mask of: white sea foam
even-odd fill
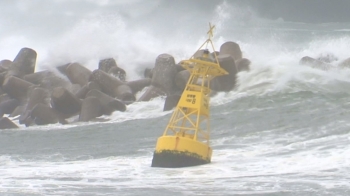
[[[145,149],[145,156],[123,156],[77,161],[22,161],[6,156],[0,156],[0,188],[1,192],[17,190],[21,193],[54,194],[54,193],[67,194],[77,189],[82,189],[90,187],[98,187],[102,189],[116,189],[141,188],[164,188],[182,191],[187,194],[198,189],[199,193],[222,191],[226,193],[234,191],[250,192],[271,191],[284,191],[285,187],[267,187],[260,189],[256,186],[252,187],[251,183],[262,185],[268,181],[276,186],[286,183],[303,183],[299,180],[305,177],[305,183],[313,181],[326,188],[341,186],[345,188],[350,188],[348,184],[343,182],[344,176],[329,176],[341,169],[346,174],[350,158],[349,155],[350,149],[347,144],[349,140],[349,134],[328,137],[293,143],[286,146],[271,143],[275,140],[287,137],[282,134],[269,141],[254,143],[247,143],[243,146],[218,150],[214,150],[212,164],[183,169],[163,169],[150,167],[153,149]],[[213,145],[214,149],[220,143],[214,140]],[[236,138],[228,143],[233,143],[240,138]],[[334,142],[337,142],[338,147],[334,149]],[[319,178],[325,179],[320,183]]]

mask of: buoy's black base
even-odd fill
[[[184,167],[187,167],[201,165],[205,164],[210,163],[210,160],[205,160],[196,154],[187,152],[183,152],[167,150],[164,150],[160,152],[154,152],[151,168],[152,167],[174,168]]]

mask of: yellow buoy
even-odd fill
[[[193,166],[209,163],[211,162],[212,150],[210,146],[210,112],[209,108],[210,90],[210,81],[216,76],[228,74],[225,70],[220,67],[211,38],[213,35],[214,26],[209,23],[208,38],[197,51],[196,53],[206,46],[207,48],[210,43],[213,50],[214,58],[210,58],[208,49],[203,50],[203,56],[195,58],[194,54],[190,59],[181,61],[182,66],[191,73],[190,77],[168,124],[162,136],[158,138],[152,162],[152,167],[165,167],[169,168]]]

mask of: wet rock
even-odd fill
[[[19,78],[12,76],[10,76],[6,78],[3,83],[3,89],[9,96],[18,100],[22,100],[26,98],[27,97],[27,93],[28,91],[34,84],[28,82]]]
[[[32,50],[34,49],[26,48],[22,48],[17,55],[13,61],[11,66],[10,66],[8,74],[12,76],[15,76],[21,78],[25,75],[34,73],[37,55],[36,51]]]
[[[117,67],[117,64],[114,58],[109,58],[105,59],[99,61],[98,69],[103,71],[107,73],[108,73],[111,68],[116,67]]]
[[[82,108],[79,117],[79,121],[81,121],[86,122],[101,116],[103,115],[103,109],[99,100],[95,97],[91,97],[93,96],[85,98],[82,104]]]
[[[133,94],[134,94],[142,90],[146,87],[150,85],[151,83],[151,79],[149,78],[144,78],[146,79],[142,79],[128,82],[125,84],[128,85],[131,89]]]
[[[9,119],[7,117],[4,117],[0,118],[0,129],[14,129],[19,127]]]
[[[154,98],[161,96],[165,96],[167,94],[161,90],[161,89],[151,85],[152,86],[149,86],[147,90],[145,92],[137,101],[149,101]]]
[[[86,85],[89,81],[89,79],[92,73],[90,70],[78,63],[71,63],[66,69],[66,74],[71,83],[75,84],[79,84],[82,86]]]
[[[159,88],[168,95],[172,94],[173,93],[175,89],[174,80],[175,76],[177,73],[176,67],[174,59],[171,55],[167,54],[162,54],[157,57],[154,69],[153,70],[153,75],[152,79],[151,84],[152,85],[158,88]]]
[[[247,58],[242,58],[242,59],[235,61],[235,62],[237,69],[238,72],[245,71],[250,71],[250,69],[249,65],[251,64],[250,60],[246,59]]]
[[[51,96],[51,104],[54,109],[60,113],[66,115],[64,116],[69,117],[79,113],[81,108],[81,101],[77,98],[70,92],[66,89],[62,87],[58,87],[54,89]]]
[[[211,82],[211,88],[212,90],[220,92],[221,91],[227,92],[232,91],[236,84],[236,78],[237,70],[234,59],[233,59],[231,55],[226,55],[228,54],[222,55],[221,53],[218,57],[219,63],[222,68],[228,72],[228,75],[218,76],[214,78]]]
[[[126,80],[126,74],[125,70],[119,67],[113,67],[107,72],[110,74],[115,77],[121,81],[125,82]]]
[[[331,67],[331,65],[320,61],[308,56],[304,56],[306,57],[301,58],[299,62],[300,65],[304,65],[323,70],[329,70]]]
[[[20,102],[18,100],[14,99],[10,99],[5,101],[4,101],[0,103],[0,117],[1,117],[5,114],[10,114],[15,110],[18,105],[19,107]]]
[[[225,42],[225,43],[221,45],[219,54],[222,55],[226,55],[224,54],[231,55],[235,61],[242,59],[242,53],[240,47],[237,43],[229,41],[230,42]]]
[[[126,105],[120,101],[98,90],[94,89],[92,90],[91,90],[87,93],[86,98],[90,97],[94,97],[98,99],[99,100],[103,110],[103,114],[108,115],[109,115],[115,111],[125,111],[126,109]]]

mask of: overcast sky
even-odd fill
[[[222,0],[217,1],[209,0],[142,0],[0,0],[0,35],[11,33],[13,34],[51,32],[50,33],[60,32],[70,27],[82,19],[90,16],[109,13],[115,13],[136,21],[151,20],[164,16],[169,22],[177,20],[190,12],[195,13],[210,13],[216,5],[220,4]],[[350,0],[229,0],[228,3],[252,8],[259,16],[273,19],[282,18],[286,21],[305,22],[350,22]],[[200,20],[200,18],[193,18],[193,20]]]
[[[94,47],[101,47],[100,43],[108,40],[119,41],[108,36],[124,26],[128,26],[122,33],[124,39],[134,38],[133,45],[140,39],[145,39],[144,31],[151,32],[146,36],[149,41],[149,35],[164,41],[176,31],[178,36],[183,32],[191,32],[191,34],[186,33],[186,36],[192,36],[197,37],[206,31],[208,21],[214,22],[219,27],[221,22],[229,15],[230,24],[237,21],[244,23],[252,18],[255,20],[261,18],[274,20],[279,19],[286,21],[313,23],[340,22],[350,22],[350,0],[226,0],[106,0],[0,0],[0,57],[12,59],[20,48],[26,46],[32,47],[40,51],[44,51],[53,45],[47,43],[67,40],[65,50],[77,37],[87,35],[83,40],[75,45],[82,45],[88,42]],[[105,34],[101,34],[96,38],[96,29],[105,21],[110,24],[105,25],[103,30]],[[85,24],[91,25],[87,28],[76,29]],[[95,20],[98,27],[93,27]],[[134,35],[127,36],[129,32]],[[90,44],[86,48],[91,49]],[[86,33],[86,29],[91,31]]]

